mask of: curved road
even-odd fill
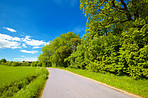
[[[117,91],[102,85],[88,79],[86,79],[77,75],[71,73],[60,69],[48,68],[47,68],[49,72],[49,77],[46,83],[42,96],[42,98],[132,98],[132,97]]]

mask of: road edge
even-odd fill
[[[43,87],[40,92],[38,98],[42,98],[43,92],[45,88],[47,81],[49,77],[49,73],[48,76],[45,82]],[[46,69],[47,69],[47,68],[46,67]],[[48,70],[48,72],[49,72],[49,71]]]
[[[109,85],[95,80],[81,75],[77,74],[67,70],[59,68],[54,68],[56,69],[60,69],[70,73],[81,77],[92,81],[107,87],[115,90],[121,92],[134,98],[145,98],[140,96],[126,91],[115,87]]]

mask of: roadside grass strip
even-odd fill
[[[40,92],[43,87],[46,80],[48,76],[48,72],[44,72],[46,73],[42,74],[38,77],[32,82],[28,85],[27,84],[26,88],[21,89],[17,94],[12,97],[13,98],[37,98],[39,96]]]
[[[147,79],[143,79],[135,80],[133,78],[126,76],[118,76],[113,74],[107,73],[108,74],[97,73],[86,70],[79,69],[69,68],[62,68],[60,69],[64,69],[66,70],[77,74],[80,75],[87,77],[91,79],[93,79],[100,82],[104,83],[117,88],[120,89],[121,89],[134,94],[139,95],[139,96],[148,98],[148,81]]]
[[[44,84],[47,78],[48,74],[48,70],[44,68],[37,68],[39,69],[34,69],[36,70],[32,72],[34,73],[27,74],[25,77],[25,75],[19,78],[20,79],[15,79],[15,77],[13,81],[13,78],[8,84],[8,81],[4,84],[0,86],[0,98],[7,98],[11,97],[16,98],[33,98],[37,97],[40,93],[40,90]],[[17,71],[13,71],[13,67],[11,68],[9,69],[11,69],[13,73],[12,75],[14,75],[18,72]],[[20,93],[21,95],[23,91],[24,92],[26,93],[24,94],[23,92],[23,95],[24,97],[20,97]],[[23,67],[14,67],[17,68],[19,71]],[[32,96],[30,97],[26,97],[27,96]],[[28,69],[32,69],[34,68],[30,68]],[[7,67],[8,69],[10,68],[8,67]],[[11,72],[10,70],[10,72],[9,75]]]

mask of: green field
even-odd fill
[[[0,87],[5,84],[12,82],[10,81],[15,81],[20,80],[27,76],[28,75],[35,73],[37,69],[40,69],[38,68],[24,67],[11,67],[0,65]]]
[[[40,68],[24,67],[12,67],[8,66],[0,65],[0,98],[12,97],[17,98],[27,98],[38,97],[40,93],[40,91],[43,87],[44,84],[46,80],[48,75],[48,71],[44,68]]]
[[[148,97],[148,80],[144,79],[138,80],[136,80],[130,77],[126,76],[119,76],[112,74],[106,73],[108,74],[103,74],[99,73],[91,72],[87,70],[78,69],[70,68],[64,68],[64,69],[80,75],[90,78],[103,83],[107,84],[120,89],[136,94],[144,97]]]

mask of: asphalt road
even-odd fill
[[[42,96],[42,98],[132,98],[132,97],[117,91],[102,85],[90,80],[79,76],[66,71],[60,69],[48,68],[47,68],[49,72],[49,77],[46,83]]]

